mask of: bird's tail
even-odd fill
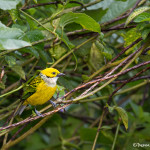
[[[17,115],[21,115],[24,110],[27,106],[28,105],[25,105],[21,104],[21,105],[17,111],[16,110],[15,117]]]

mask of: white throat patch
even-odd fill
[[[40,74],[41,78],[46,82],[48,86],[53,87],[55,87],[58,79],[58,77],[54,77],[52,78],[48,77],[45,75],[41,73]]]

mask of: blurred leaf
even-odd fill
[[[150,13],[145,12],[143,13],[138,15],[134,20],[134,22],[139,22],[150,21]]]
[[[102,126],[101,129],[104,129],[109,130],[113,128],[109,126],[108,126]]]
[[[136,9],[130,14],[125,23],[125,27],[137,16],[142,13],[150,9],[150,7],[144,6],[146,7],[141,7],[137,9]]]
[[[89,42],[86,44],[85,44],[81,47],[75,51],[75,54],[83,58],[83,59],[89,55],[90,53],[91,47],[93,43],[92,41],[90,42]],[[80,39],[76,39],[72,41],[73,44],[77,46],[78,45],[82,43],[86,40],[88,39],[86,38],[81,38],[83,39],[78,40]]]
[[[84,81],[86,81],[90,79],[87,75],[82,75],[83,82]]]
[[[2,82],[0,82],[0,89],[5,89],[5,84]]]
[[[26,16],[27,23],[29,26],[31,30],[34,30],[38,28],[38,27],[37,23],[30,18],[31,17]],[[37,31],[39,31],[38,29]],[[32,32],[33,31],[31,31],[31,32]]]
[[[3,27],[3,28],[7,28],[7,26],[5,26],[0,20],[0,28]]]
[[[38,150],[45,149],[47,146],[46,142],[45,144],[42,138],[41,133],[33,133],[33,134],[29,136],[29,138],[26,143],[25,149],[23,150],[31,150],[35,149]],[[34,149],[33,146],[30,145],[34,144]]]
[[[53,58],[54,57],[57,61],[67,50],[65,48],[59,45],[57,45],[55,46],[49,50],[49,51]]]
[[[9,10],[9,12],[14,23],[16,23],[17,19],[19,19],[19,13],[17,9],[11,9],[13,10]]]
[[[33,42],[44,39],[44,36],[40,30],[31,30],[33,31],[28,31],[26,34],[27,38],[28,37],[31,42]],[[39,43],[40,46],[42,44],[43,46],[43,43]]]
[[[100,33],[100,25],[93,19],[87,15],[82,13],[74,13],[70,12],[66,14],[61,17],[60,22],[60,26],[63,28],[67,25],[74,22],[80,24],[84,29],[89,30],[91,31]]]
[[[21,78],[25,80],[25,73],[21,66],[17,65],[14,65],[10,68],[17,73]]]
[[[0,27],[0,32],[1,36],[0,39],[20,39],[24,34],[25,33],[21,30],[16,28],[10,28],[6,27],[8,28],[4,27]]]
[[[68,38],[66,34],[62,29],[58,28],[57,28],[56,32],[64,43],[69,47],[69,49],[75,48],[74,47],[74,46]]]
[[[0,39],[0,50],[8,50],[17,49],[28,46],[31,46],[31,44],[25,41],[13,39]]]
[[[54,95],[52,96],[56,99],[59,97],[61,97],[65,95],[65,88],[62,86],[57,85],[57,89]],[[58,96],[58,97],[57,98],[57,96]]]
[[[139,33],[136,28],[132,28],[134,29],[131,29],[125,33],[120,35],[124,36],[123,37],[125,42],[124,45],[124,47],[127,47],[128,46],[136,40],[141,37],[140,31]],[[127,55],[128,54],[136,48],[138,44],[135,44],[134,46],[128,49],[125,53]]]
[[[104,11],[106,8],[107,12],[105,14],[102,18],[100,22],[103,23],[108,21],[114,19],[124,13],[129,9],[132,8],[137,1],[138,0],[130,0],[122,1],[118,0],[120,1],[113,0],[109,1],[111,0],[105,0],[101,2],[100,1],[99,7],[102,7]]]
[[[29,53],[36,57],[37,58],[39,58],[39,55],[38,50],[35,50],[34,47],[29,47],[21,49],[21,52]]]
[[[35,0],[34,1],[37,5],[37,0]]]
[[[10,28],[0,27],[0,35],[1,33],[0,42],[0,50],[6,50],[17,49],[28,46],[31,46],[31,44],[25,41],[19,39],[23,36],[24,32],[19,29],[15,28]]]
[[[103,16],[106,14],[107,10],[108,9],[104,10],[101,8],[94,10],[85,10],[84,13],[91,17],[98,22],[100,22]]]
[[[125,110],[121,107],[119,107],[115,106],[114,108],[119,114],[121,118],[126,129],[127,131],[128,127],[128,116]]]
[[[140,113],[139,115],[139,106],[132,102],[130,102],[130,104],[136,116],[139,117]]]
[[[5,85],[7,77],[8,76],[4,75],[0,82],[0,87],[1,89],[5,89]]]
[[[114,110],[114,107],[112,107],[107,104],[106,103],[106,108],[107,106],[109,111],[111,114]]]
[[[66,77],[62,77],[58,79],[59,83],[65,87],[66,89],[71,90],[73,89],[73,87],[70,81],[70,79],[69,81]]]
[[[16,9],[17,4],[22,0],[0,0],[0,9],[7,10]]]
[[[150,28],[145,28],[142,32],[142,38],[145,39],[146,39],[150,32]]]
[[[51,59],[49,55],[47,54],[49,53],[47,53],[43,50],[42,49],[38,51],[39,53],[40,58],[46,63],[51,61]]]
[[[92,63],[93,69],[94,67],[96,71],[97,70],[102,66],[104,61],[104,57],[102,53],[97,47],[95,44],[94,42],[91,48],[89,61],[91,65]]]
[[[93,142],[95,138],[97,130],[97,128],[81,128],[80,133],[81,140],[86,141],[88,141]],[[101,129],[97,142],[99,143],[108,144],[112,143],[112,135],[107,132],[107,134],[103,131]]]
[[[5,56],[5,59],[9,66],[10,67],[11,67],[16,64],[16,58],[12,56]]]

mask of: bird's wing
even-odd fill
[[[41,83],[43,79],[39,76],[38,76],[30,82],[29,86],[32,87],[36,92],[36,89],[40,83]]]
[[[38,76],[32,80],[29,84],[28,86],[24,87],[24,92],[22,98],[24,101],[26,99],[34,93],[35,93],[38,86],[42,81],[42,78],[39,76]]]

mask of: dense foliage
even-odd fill
[[[148,149],[150,146],[150,100],[150,87],[149,72],[150,66],[150,39],[149,35],[150,31],[150,0],[144,0],[57,0],[44,0],[40,1],[36,0],[0,0],[0,88],[1,92],[0,99],[0,140],[1,150],[10,149],[39,150],[43,149],[56,150],[106,150],[113,149],[125,150],[136,149]],[[51,66],[66,74],[66,76],[59,79],[57,92],[53,98],[57,104],[57,108],[53,108],[49,103],[37,107],[44,115],[44,117],[36,116],[32,105],[28,107],[21,116],[14,116],[14,112],[18,109],[22,98],[23,92],[27,92],[28,85],[32,79],[38,75],[39,71]]]

